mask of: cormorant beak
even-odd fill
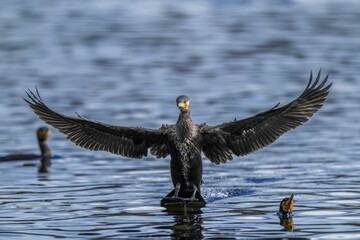
[[[188,101],[180,101],[182,102],[178,103],[178,107],[183,111],[188,109],[190,104],[190,102]]]
[[[294,199],[294,194],[293,194],[289,197],[291,198],[285,199],[283,201],[282,206],[282,210],[285,212],[292,212],[294,204],[293,197]]]

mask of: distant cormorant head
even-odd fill
[[[38,128],[37,132],[37,136],[39,141],[46,141],[50,135],[51,133],[50,129],[49,129],[46,127],[41,127],[39,128]]]
[[[179,108],[182,112],[185,112],[189,110],[190,104],[190,98],[184,95],[179,96],[176,100],[176,103]]]
[[[294,204],[293,197],[294,199],[294,194],[293,194],[289,197],[291,198],[285,198],[281,201],[279,209],[279,213],[286,214],[291,214],[293,209]]]

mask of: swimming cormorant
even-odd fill
[[[294,204],[293,197],[294,199],[294,194],[291,194],[290,198],[284,198],[281,202],[279,207],[279,211],[277,213],[280,221],[279,224],[283,226],[286,231],[293,231],[294,227],[293,219],[292,217],[292,213]]]
[[[69,140],[86,149],[107,151],[116,154],[132,158],[141,158],[147,155],[149,148],[151,154],[159,158],[164,158],[169,155],[171,156],[170,168],[174,190],[167,195],[167,197],[182,198],[190,198],[205,202],[200,193],[200,186],[202,179],[202,164],[201,151],[212,162],[216,164],[224,163],[233,159],[232,155],[243,156],[269,145],[286,132],[301,125],[309,119],[313,114],[319,110],[325,101],[332,83],[326,85],[328,76],[320,82],[320,70],[314,82],[311,75],[307,86],[300,96],[284,106],[278,108],[279,104],[265,111],[248,118],[225,123],[214,126],[210,126],[204,123],[199,125],[192,122],[190,115],[190,99],[186,96],[179,96],[176,100],[176,104],[180,111],[176,124],[170,125],[163,125],[158,130],[136,127],[115,126],[87,119],[81,116],[71,117],[51,110],[42,100],[36,88],[36,94],[30,90],[27,93],[29,99],[24,99],[39,118],[51,125],[66,135]]]
[[[287,198],[289,197],[283,199],[280,204],[278,214],[280,217],[289,216],[293,213],[292,212],[294,204],[293,197],[294,199],[294,194],[291,194],[290,198]]]
[[[40,150],[41,151],[41,155],[33,154],[14,154],[6,156],[0,157],[0,162],[3,161],[24,160],[31,160],[40,158],[41,166],[40,164],[39,172],[48,172],[48,168],[51,164],[51,158],[52,156],[51,151],[47,143],[47,140],[51,133],[50,129],[46,127],[41,127],[37,129],[36,134]]]

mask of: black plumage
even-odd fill
[[[272,143],[284,133],[306,122],[313,114],[319,110],[325,101],[332,83],[326,86],[328,75],[320,83],[320,70],[314,82],[312,82],[312,73],[306,88],[300,96],[285,106],[279,107],[279,104],[268,110],[251,117],[214,126],[193,124],[189,114],[190,99],[186,96],[181,96],[177,98],[176,102],[181,112],[175,125],[164,125],[157,130],[135,127],[114,126],[90,120],[80,116],[76,118],[67,116],[52,110],[45,105],[38,92],[34,93],[30,89],[27,93],[29,99],[24,99],[39,118],[66,134],[68,139],[80,146],[92,150],[101,150],[132,158],[140,158],[147,155],[148,150],[159,159],[171,155],[171,173],[174,189],[168,196],[203,199],[200,194],[200,185],[202,178],[202,168],[201,151],[212,162],[217,164],[226,162],[235,156],[243,156],[262,148]]]

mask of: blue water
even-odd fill
[[[253,154],[219,166],[212,164],[204,158],[204,175],[203,194],[208,203],[200,212],[170,213],[160,206],[160,199],[172,189],[169,171],[169,159],[156,159],[150,155],[142,160],[125,158],[104,152],[92,152],[77,147],[54,129],[49,144],[57,158],[53,160],[50,174],[37,174],[37,160],[0,163],[0,238],[26,239],[73,238],[115,238],[136,239],[143,237],[158,239],[181,238],[230,239],[246,237],[298,237],[322,239],[360,239],[360,124],[360,28],[359,1],[324,1],[290,0],[268,1],[114,1],[24,1],[2,0],[0,11],[0,155],[38,152],[35,134],[36,127],[44,125],[24,103],[25,89],[37,86],[45,102],[58,111],[74,116],[76,112],[88,118],[118,125],[157,128],[163,123],[175,123],[178,112],[174,102],[178,95],[185,94],[192,99],[192,117],[195,123],[206,122],[211,125],[245,117],[273,106],[279,101],[284,104],[296,97],[306,85],[310,69],[330,74],[330,79],[334,84],[325,106],[306,124],[280,138],[275,144]],[[276,214],[280,200],[295,193],[295,201],[292,231],[285,231]]]

